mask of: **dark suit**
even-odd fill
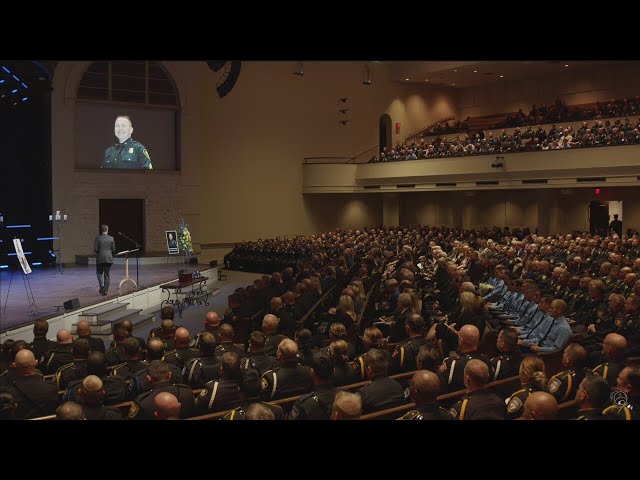
[[[94,250],[96,254],[96,270],[101,292],[107,292],[109,287],[110,279],[109,275],[110,269],[113,263],[113,256],[116,252],[115,241],[113,237],[107,234],[99,234],[94,241]]]

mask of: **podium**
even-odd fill
[[[137,291],[138,286],[136,281],[129,277],[129,254],[134,253],[139,251],[139,249],[134,249],[130,250],[127,250],[116,253],[116,256],[120,256],[125,255],[125,278],[120,281],[119,286],[120,291],[123,285],[129,282],[133,284],[133,288]],[[138,262],[138,258],[136,255],[136,262]]]

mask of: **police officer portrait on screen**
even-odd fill
[[[153,166],[147,149],[140,143],[131,138],[133,128],[131,119],[127,116],[118,116],[115,121],[114,132],[119,142],[106,149],[104,158],[102,162],[101,168],[122,169],[147,169],[152,170]]]

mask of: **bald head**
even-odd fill
[[[85,420],[82,406],[72,401],[68,401],[58,407],[56,411],[56,420]]]
[[[282,299],[279,297],[273,297],[270,301],[270,307],[272,311],[276,311],[282,308],[283,304]]]
[[[76,331],[77,335],[82,336],[87,336],[91,334],[91,330],[89,322],[86,320],[81,320],[77,323],[77,327]]]
[[[97,406],[102,405],[105,393],[102,380],[97,375],[88,375],[83,379],[81,386],[78,390],[78,401],[83,405]]]
[[[554,396],[546,392],[539,391],[531,393],[525,402],[523,418],[529,420],[553,420],[557,417],[558,409],[557,401]]]
[[[277,330],[278,324],[278,319],[275,315],[271,314],[267,314],[263,319],[262,325],[264,333],[269,333],[274,332]]]
[[[37,363],[34,355],[32,351],[28,349],[22,349],[17,352],[15,358],[14,363],[16,370],[16,374],[20,376],[27,376],[33,374],[35,370]]]
[[[273,412],[269,408],[264,405],[260,403],[252,403],[247,409],[245,416],[245,420],[275,420],[275,416]]]
[[[603,344],[603,353],[610,359],[616,361],[620,360],[624,357],[624,353],[628,347],[627,339],[623,336],[615,333],[609,333],[605,338]]]
[[[87,392],[97,392],[103,389],[103,383],[101,379],[94,375],[87,375],[82,382],[82,388]]]
[[[412,376],[410,387],[411,399],[419,406],[436,402],[436,398],[440,392],[440,381],[437,375],[431,371],[423,370],[419,370]]]
[[[298,353],[298,346],[293,340],[289,339],[284,339],[279,343],[277,351],[277,358],[281,361],[285,362],[295,360]]]
[[[190,338],[190,334],[187,329],[183,327],[179,327],[175,333],[175,344],[176,348],[187,348],[189,344]]]
[[[73,340],[71,335],[69,331],[67,330],[62,329],[57,332],[57,342],[60,344],[67,344],[72,343]]]
[[[215,327],[219,325],[220,323],[220,319],[218,314],[214,311],[211,311],[206,313],[205,320],[205,326],[208,327]]]
[[[459,339],[459,345],[462,353],[470,352],[477,350],[480,338],[480,333],[477,327],[473,325],[465,325],[460,328],[458,333]]]
[[[155,410],[154,414],[159,420],[174,419],[179,418],[181,405],[176,396],[168,392],[160,392],[154,399],[154,404]]]

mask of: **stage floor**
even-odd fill
[[[110,289],[106,297],[99,294],[95,265],[66,267],[62,273],[53,268],[42,269],[34,268],[32,273],[28,277],[37,308],[37,313],[32,315],[21,270],[12,272],[0,269],[0,332],[33,322],[39,318],[48,318],[64,312],[63,303],[77,296],[82,308],[119,296],[118,286],[124,275],[125,265],[114,264],[110,272]],[[210,265],[160,264],[158,265],[140,265],[139,276],[139,290],[178,279],[178,270],[182,268],[204,270],[208,269]],[[135,263],[129,270],[131,278],[136,279]],[[130,293],[130,289],[121,293]]]

